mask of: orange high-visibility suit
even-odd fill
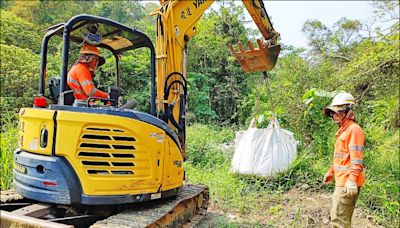
[[[363,154],[365,137],[362,129],[352,118],[346,118],[340,123],[340,127],[336,135],[337,136],[334,153],[333,164],[328,172],[334,173],[335,181],[335,190],[333,194],[331,215],[332,227],[350,228],[352,217],[357,199],[361,188],[365,181],[365,177],[363,161]],[[358,191],[354,196],[350,196],[344,190],[346,189],[346,183],[349,179],[358,186]]]
[[[363,185],[365,181],[365,177],[363,161],[363,156],[364,144],[365,138],[364,133],[360,126],[352,119],[347,118],[340,124],[340,128],[336,134],[337,137],[335,145],[335,149],[334,153],[333,164],[330,168],[330,172],[334,172],[335,182],[335,186],[340,187],[344,187],[349,177],[352,181],[356,182],[359,187]]]
[[[90,97],[108,98],[108,94],[100,90],[96,89],[93,83],[91,75],[89,70],[88,69],[87,64],[83,63],[79,63],[75,65],[74,65],[68,73],[67,83],[69,86],[73,91],[74,96],[76,100],[83,101],[87,100]]]

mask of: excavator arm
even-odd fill
[[[196,24],[204,12],[213,4],[214,0],[160,0],[160,7],[149,14],[157,16],[156,58],[157,91],[156,104],[157,116],[161,118],[169,124],[178,134],[183,152],[185,158],[185,121],[187,94],[186,69],[186,48],[189,41],[196,33]],[[280,51],[280,46],[278,42],[279,33],[275,31],[263,4],[262,0],[242,0],[244,5],[256,24],[263,36],[264,40],[257,40],[258,47],[254,47],[251,42],[248,42],[248,51],[240,43],[238,52],[230,45],[230,49],[245,72],[265,71],[270,70],[274,67]]]
[[[270,70],[272,70],[276,63],[278,56],[280,52],[281,48],[277,40],[280,35],[279,33],[275,31],[273,27],[262,0],[243,0],[242,2],[251,16],[253,20],[262,34],[264,39],[263,41],[257,40],[258,48],[254,48],[251,42],[248,40],[248,50],[245,50],[241,44],[239,44],[239,51],[235,51],[231,44],[229,47],[244,71],[247,72],[264,72]]]

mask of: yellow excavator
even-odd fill
[[[150,14],[157,17],[156,24],[157,34],[155,47],[145,34],[133,28],[105,18],[88,15],[78,15],[63,23],[49,28],[42,41],[39,93],[34,99],[34,107],[20,109],[19,146],[14,153],[14,190],[1,193],[1,225],[5,227],[13,224],[53,226],[60,227],[71,225],[78,227],[116,227],[179,226],[206,210],[208,203],[208,191],[206,185],[184,185],[184,164],[186,152],[185,142],[187,90],[186,49],[188,43],[195,34],[196,24],[204,12],[214,1],[203,0],[177,1],[160,0],[160,7]],[[72,106],[74,99],[72,92],[67,86],[67,72],[71,62],[70,55],[72,43],[80,44],[86,42],[94,43],[103,50],[111,52],[115,60],[115,85],[108,87],[109,99],[89,98],[85,107]],[[264,40],[257,40],[257,48],[249,41],[247,51],[240,43],[238,52],[230,45],[232,52],[245,72],[264,71],[271,70],[276,63],[280,50],[278,42],[279,33],[274,30],[261,0],[247,0],[243,3],[263,35]],[[118,104],[122,97],[121,82],[123,75],[120,65],[122,53],[141,48],[150,50],[151,76],[150,113],[139,112]],[[47,52],[49,40],[62,36],[62,65],[60,78],[50,78],[46,87]]]

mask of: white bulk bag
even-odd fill
[[[272,119],[266,129],[260,129],[254,128],[252,123],[248,129],[248,130],[239,132],[236,134],[235,151],[232,162],[232,171],[243,174],[259,175],[265,177],[271,176],[276,173],[287,170],[296,157],[297,151],[297,146],[298,142],[294,139],[293,133],[280,127],[276,119]]]

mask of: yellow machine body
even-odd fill
[[[21,118],[19,124],[19,147],[24,150],[39,154],[48,155],[52,155],[52,150],[51,146],[41,147],[40,144],[40,137],[42,129],[48,130],[48,143],[53,144],[54,126],[53,118],[55,111],[51,110],[43,110],[31,109],[21,109],[19,114]]]
[[[94,196],[121,195],[132,194],[155,193],[177,188],[183,186],[183,162],[179,146],[163,129],[148,123],[138,120],[124,117],[102,114],[67,111],[57,111],[45,109],[25,108],[20,111],[20,149],[31,152],[44,155],[53,155],[66,158],[79,179],[83,194]],[[41,142],[41,135],[44,129],[48,129],[47,146],[42,149]]]

